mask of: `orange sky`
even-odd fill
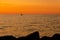
[[[27,14],[32,13],[30,14],[34,13],[36,14],[37,13],[41,13],[39,14],[44,13],[60,13],[60,0],[0,0],[0,13],[19,13],[23,12],[24,13],[29,13]]]

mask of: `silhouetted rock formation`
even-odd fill
[[[52,39],[55,40],[60,40],[60,34],[56,34],[52,36]]]
[[[45,36],[40,39],[41,40],[53,40],[49,37]]]
[[[16,38],[12,36],[2,36],[4,37],[0,37],[0,40],[16,40]]]
[[[39,33],[40,32],[33,32],[35,33],[31,33],[31,34],[24,37],[22,37],[16,38],[12,36],[8,36],[0,37],[0,40],[60,40],[60,34],[56,34],[51,37],[43,36],[45,37],[40,38]]]
[[[25,40],[39,40],[40,39],[39,34],[38,32],[33,32],[35,33],[32,33],[29,35],[25,37],[18,38],[19,40],[23,39],[23,40],[27,39]]]

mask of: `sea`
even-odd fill
[[[50,36],[48,37],[52,36],[57,33],[60,34],[60,15],[56,14],[45,14],[47,15],[43,14],[26,14],[22,15],[18,14],[0,14],[0,36],[13,35],[11,36],[19,37],[26,36],[36,31],[38,31],[40,36],[41,37],[46,36]]]

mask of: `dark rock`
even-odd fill
[[[16,38],[12,36],[2,36],[4,37],[0,37],[0,40],[16,40]]]
[[[26,40],[24,39],[29,40],[39,40],[40,38],[39,37],[39,33],[37,32],[33,32],[35,33],[32,33],[29,35],[25,37],[17,38],[21,40],[21,39]]]
[[[60,34],[56,34],[52,36],[52,39],[55,40],[60,40]]]
[[[0,37],[0,40],[60,40],[60,34],[56,34],[51,37],[43,36],[45,37],[40,38],[39,34],[40,33],[36,31],[36,32],[30,34],[24,37],[14,38],[16,37],[10,36],[6,36]]]
[[[49,37],[45,36],[40,39],[42,40],[53,40]]]

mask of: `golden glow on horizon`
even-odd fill
[[[0,0],[0,13],[21,13],[19,12],[28,13],[60,13],[60,0]]]

